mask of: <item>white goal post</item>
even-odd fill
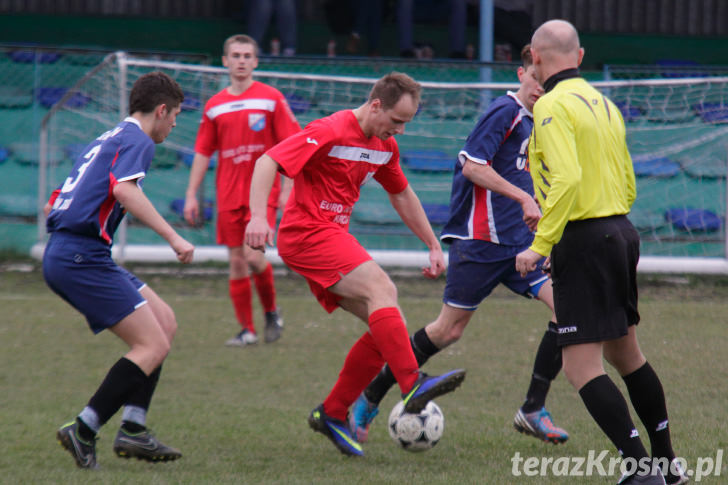
[[[670,78],[609,81],[597,81],[593,84],[614,100],[625,117],[629,143],[638,176],[638,197],[630,216],[642,237],[642,255],[638,270],[647,273],[681,273],[728,274],[728,251],[725,220],[728,137],[728,77],[702,77],[685,79]],[[208,217],[197,227],[188,227],[179,215],[179,202],[184,196],[197,128],[204,102],[228,83],[226,68],[134,58],[120,51],[108,57],[74,85],[43,119],[41,126],[38,187],[38,241],[30,253],[40,258],[46,238],[42,207],[51,191],[65,178],[78,148],[125,117],[129,89],[139,75],[154,70],[164,70],[179,82],[187,96],[175,130],[158,149],[144,189],[154,204],[182,235],[197,245],[195,261],[227,261],[227,249],[215,245],[214,200],[214,172],[208,173],[200,195]],[[455,156],[490,99],[518,87],[516,83],[475,82],[423,82],[422,108],[398,140],[408,178],[428,210],[440,208],[449,202],[451,169]],[[256,79],[274,86],[286,95],[301,125],[341,109],[353,108],[363,102],[373,82],[383,73],[371,71],[371,76],[356,77],[257,70]],[[375,184],[366,184],[352,217],[351,231],[383,266],[413,267],[424,266],[429,262],[424,247],[394,216],[383,190]],[[116,258],[125,261],[175,261],[173,251],[155,234],[132,220],[120,229],[113,251]],[[266,253],[274,264],[282,264],[274,247]],[[442,164],[439,168],[416,164],[424,159]]]

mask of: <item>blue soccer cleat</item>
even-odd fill
[[[424,409],[428,402],[441,395],[454,391],[463,382],[466,372],[464,369],[459,369],[437,376],[429,376],[422,372],[410,391],[402,396],[404,407],[404,412],[413,414],[417,414]]]
[[[368,438],[368,433],[370,425],[379,412],[378,406],[367,399],[363,392],[353,405],[349,418],[349,424],[351,432],[359,443],[365,443]]]
[[[324,412],[323,403],[312,411],[308,419],[309,426],[314,430],[323,434],[330,439],[340,452],[348,456],[363,456],[363,451],[360,444],[352,437],[348,426],[342,421],[329,416]]]
[[[520,432],[533,436],[545,442],[550,442],[555,444],[567,442],[569,435],[564,429],[554,426],[551,415],[543,406],[540,410],[529,413],[524,413],[520,408],[514,419],[514,428]]]

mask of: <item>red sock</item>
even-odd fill
[[[405,324],[398,308],[394,307],[378,309],[369,315],[369,328],[375,342],[381,354],[389,366],[400,387],[402,393],[408,392],[413,386],[419,375],[419,367],[413,352]]]
[[[251,298],[251,284],[249,278],[242,278],[238,279],[233,279],[229,280],[229,292],[237,318],[242,328],[255,333],[255,328],[253,322]]]
[[[370,333],[366,332],[354,345],[348,353],[336,384],[324,402],[324,410],[330,416],[345,421],[347,416],[348,410],[364,389],[374,378],[383,367],[384,361]]]
[[[265,312],[271,312],[276,310],[276,292],[274,282],[273,270],[272,266],[269,262],[265,270],[259,274],[253,273],[256,289],[262,306]]]

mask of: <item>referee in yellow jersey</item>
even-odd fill
[[[677,465],[671,442],[664,393],[660,380],[640,350],[636,335],[638,321],[636,271],[639,255],[639,236],[626,216],[636,196],[635,178],[625,136],[625,126],[620,111],[611,101],[580,77],[578,69],[584,54],[575,28],[564,20],[551,20],[539,27],[533,35],[531,46],[536,76],[546,92],[534,105],[534,128],[529,147],[529,163],[535,191],[542,213],[532,245],[516,257],[516,269],[523,275],[532,270],[543,256],[550,256],[559,344],[562,348],[564,374],[577,390],[591,415],[623,456],[626,472],[619,484],[667,484],[685,483],[687,478]],[[648,431],[652,454],[648,454],[635,428],[623,395],[604,370],[603,357],[622,375],[635,410]]]

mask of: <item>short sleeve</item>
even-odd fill
[[[514,118],[512,103],[498,103],[490,108],[480,119],[475,127],[467,138],[465,145],[458,155],[458,159],[461,164],[465,164],[465,157],[477,163],[486,164],[491,161],[498,151],[505,140]]]
[[[303,168],[308,161],[327,145],[330,131],[319,122],[314,121],[303,130],[287,138],[270,149],[265,153],[269,156],[281,166],[281,172],[289,178],[294,178]]]
[[[212,156],[218,148],[217,135],[214,123],[207,115],[208,108],[207,105],[200,121],[194,151],[208,157]]]
[[[117,182],[120,182],[144,178],[154,156],[155,148],[153,143],[150,139],[144,140],[138,138],[134,142],[122,144],[119,148],[116,160],[112,165],[111,171]]]

